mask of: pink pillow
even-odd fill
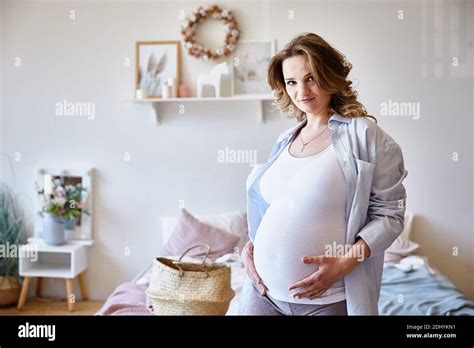
[[[233,235],[213,226],[201,222],[183,208],[175,227],[169,239],[164,248],[164,255],[180,255],[190,246],[197,243],[204,243],[209,245],[211,249],[208,258],[212,261],[227,253],[232,253],[240,240],[239,236]],[[185,256],[204,256],[206,252],[206,247],[198,247],[189,251]]]

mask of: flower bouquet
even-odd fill
[[[74,230],[77,219],[80,218],[82,213],[90,214],[84,207],[87,197],[87,190],[79,183],[75,185],[63,185],[62,179],[53,179],[51,192],[46,194],[43,188],[37,191],[43,198],[42,214],[44,218],[43,225],[43,238],[47,244],[58,245],[65,243],[65,233],[66,230]]]

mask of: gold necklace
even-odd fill
[[[307,145],[314,140],[323,134],[328,128],[326,127],[322,132],[315,137],[310,140],[309,141],[305,143],[302,138],[302,131],[300,131],[300,137],[299,137],[302,144],[301,151],[300,150],[301,154],[303,152],[306,145]]]

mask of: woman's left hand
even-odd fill
[[[347,265],[347,258],[343,257],[330,257],[323,255],[317,256],[305,256],[302,261],[306,264],[319,264],[319,269],[309,276],[301,280],[290,285],[289,290],[298,289],[300,290],[293,295],[294,298],[299,298],[306,297],[310,299],[318,298],[319,297],[334,284],[349,272]]]

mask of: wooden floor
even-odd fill
[[[0,307],[0,315],[74,315],[92,315],[98,311],[102,306],[104,302],[102,301],[79,301],[74,304],[74,311],[69,312],[67,308],[67,304],[65,299],[43,298],[28,298],[23,309],[19,311],[16,306],[6,307]]]

